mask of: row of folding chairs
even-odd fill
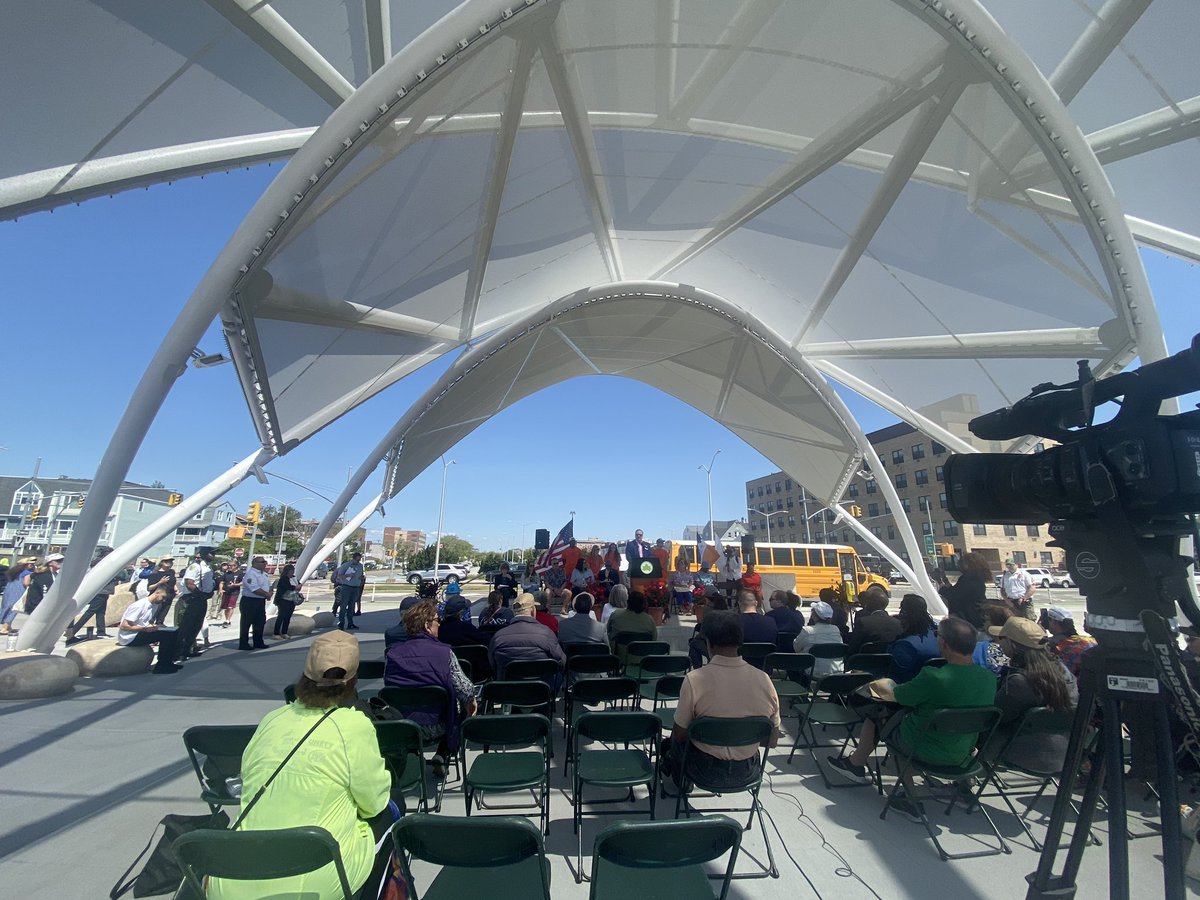
[[[392,827],[392,843],[404,876],[412,889],[412,899],[444,897],[551,898],[550,873],[542,833],[523,817],[499,817],[483,820],[415,813],[402,818]],[[718,900],[726,900],[741,844],[742,826],[725,816],[716,815],[688,820],[616,824],[599,833],[593,845],[590,900],[636,896],[710,896],[709,878],[720,879]],[[252,881],[301,875],[332,864],[338,873],[344,900],[355,900],[336,841],[325,829],[311,826],[270,831],[233,832],[200,830],[181,836],[172,845],[184,871],[185,885],[202,897],[205,877]],[[418,860],[440,868],[426,887],[413,877],[412,863]],[[723,868],[711,866],[726,857]]]

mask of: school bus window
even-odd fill
[[[838,563],[837,558],[837,551],[830,549],[822,551],[824,567],[836,567]]]
[[[773,565],[778,566],[792,566],[792,553],[790,548],[772,548],[772,557]]]

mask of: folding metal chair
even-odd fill
[[[849,695],[873,680],[873,676],[866,673],[844,673],[829,675],[811,685],[808,705],[800,712],[796,736],[787,761],[792,763],[796,750],[802,746],[812,752],[822,748],[839,747],[842,755],[853,736],[853,729],[863,719],[849,701]],[[842,728],[847,732],[841,744],[822,744],[817,741],[815,726]],[[849,783],[835,783],[830,781],[818,753],[811,752],[823,781],[828,788],[853,786]],[[805,744],[800,743],[807,728],[810,740]]]
[[[484,798],[487,793],[509,793],[530,789],[534,796],[533,806],[538,807],[542,833],[549,834],[549,781],[551,732],[549,718],[534,714],[518,714],[500,715],[484,714],[470,717],[462,721],[460,751],[466,814],[470,817],[473,807],[484,809],[512,809],[527,808],[532,804],[485,805]],[[469,745],[481,745],[483,751],[468,764],[467,755]],[[511,749],[536,745],[538,750]]]
[[[573,760],[574,725],[581,716],[589,712],[588,706],[602,704],[610,710],[619,705],[630,709],[638,696],[638,686],[635,679],[626,677],[603,677],[580,680],[568,688],[564,708],[564,724],[566,731],[566,746],[564,764],[564,776]]]
[[[716,900],[726,900],[742,839],[742,826],[723,814],[688,820],[614,824],[599,834],[594,843],[590,900],[628,900],[635,897],[676,897],[680,898],[711,897],[710,877],[702,866],[728,853],[729,858]]]
[[[183,741],[201,788],[201,800],[206,803],[214,814],[223,806],[240,805],[240,791],[235,794],[230,787],[235,782],[240,786],[242,756],[258,725],[196,725],[188,728],[183,735]]]

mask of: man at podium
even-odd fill
[[[652,549],[648,542],[644,541],[644,531],[638,528],[635,533],[635,537],[626,544],[625,555],[631,566],[634,560],[648,558],[652,556]]]

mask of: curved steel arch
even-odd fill
[[[787,366],[843,431],[855,450],[847,455],[833,489],[823,500],[835,504],[864,458],[874,450],[851,413],[820,374],[793,346],[729,300],[690,286],[658,282],[626,282],[573,293],[494,334],[462,354],[383,437],[352,477],[310,538],[297,563],[303,576],[308,577],[326,553],[443,453],[475,429],[516,402],[550,385],[586,374],[575,369],[557,373],[547,384],[540,380],[532,390],[519,390],[517,374],[497,405],[467,418],[460,429],[441,431],[448,437],[443,443],[426,446],[412,462],[405,458],[406,440],[419,433],[423,418],[477,386],[480,379],[494,379],[496,370],[510,360],[531,357],[540,335],[583,320],[607,302],[643,299],[669,303],[687,311],[684,325],[701,317],[717,317],[726,333],[754,341]],[[383,490],[360,511],[333,540],[320,547],[350,501],[384,458],[388,461]],[[933,599],[938,595],[924,570],[915,571],[869,532],[864,537]],[[649,358],[637,365],[638,380],[690,402],[651,377],[655,366],[679,359],[678,347],[656,360]],[[751,433],[738,433],[741,438],[804,484],[804,471],[797,471],[794,460],[773,459],[770,448]],[[921,558],[920,545],[908,519],[893,514],[911,559]],[[879,480],[884,497],[894,511],[903,508],[889,479]],[[593,364],[594,374],[616,374],[620,372],[603,372]],[[705,349],[701,343],[687,352]]]

